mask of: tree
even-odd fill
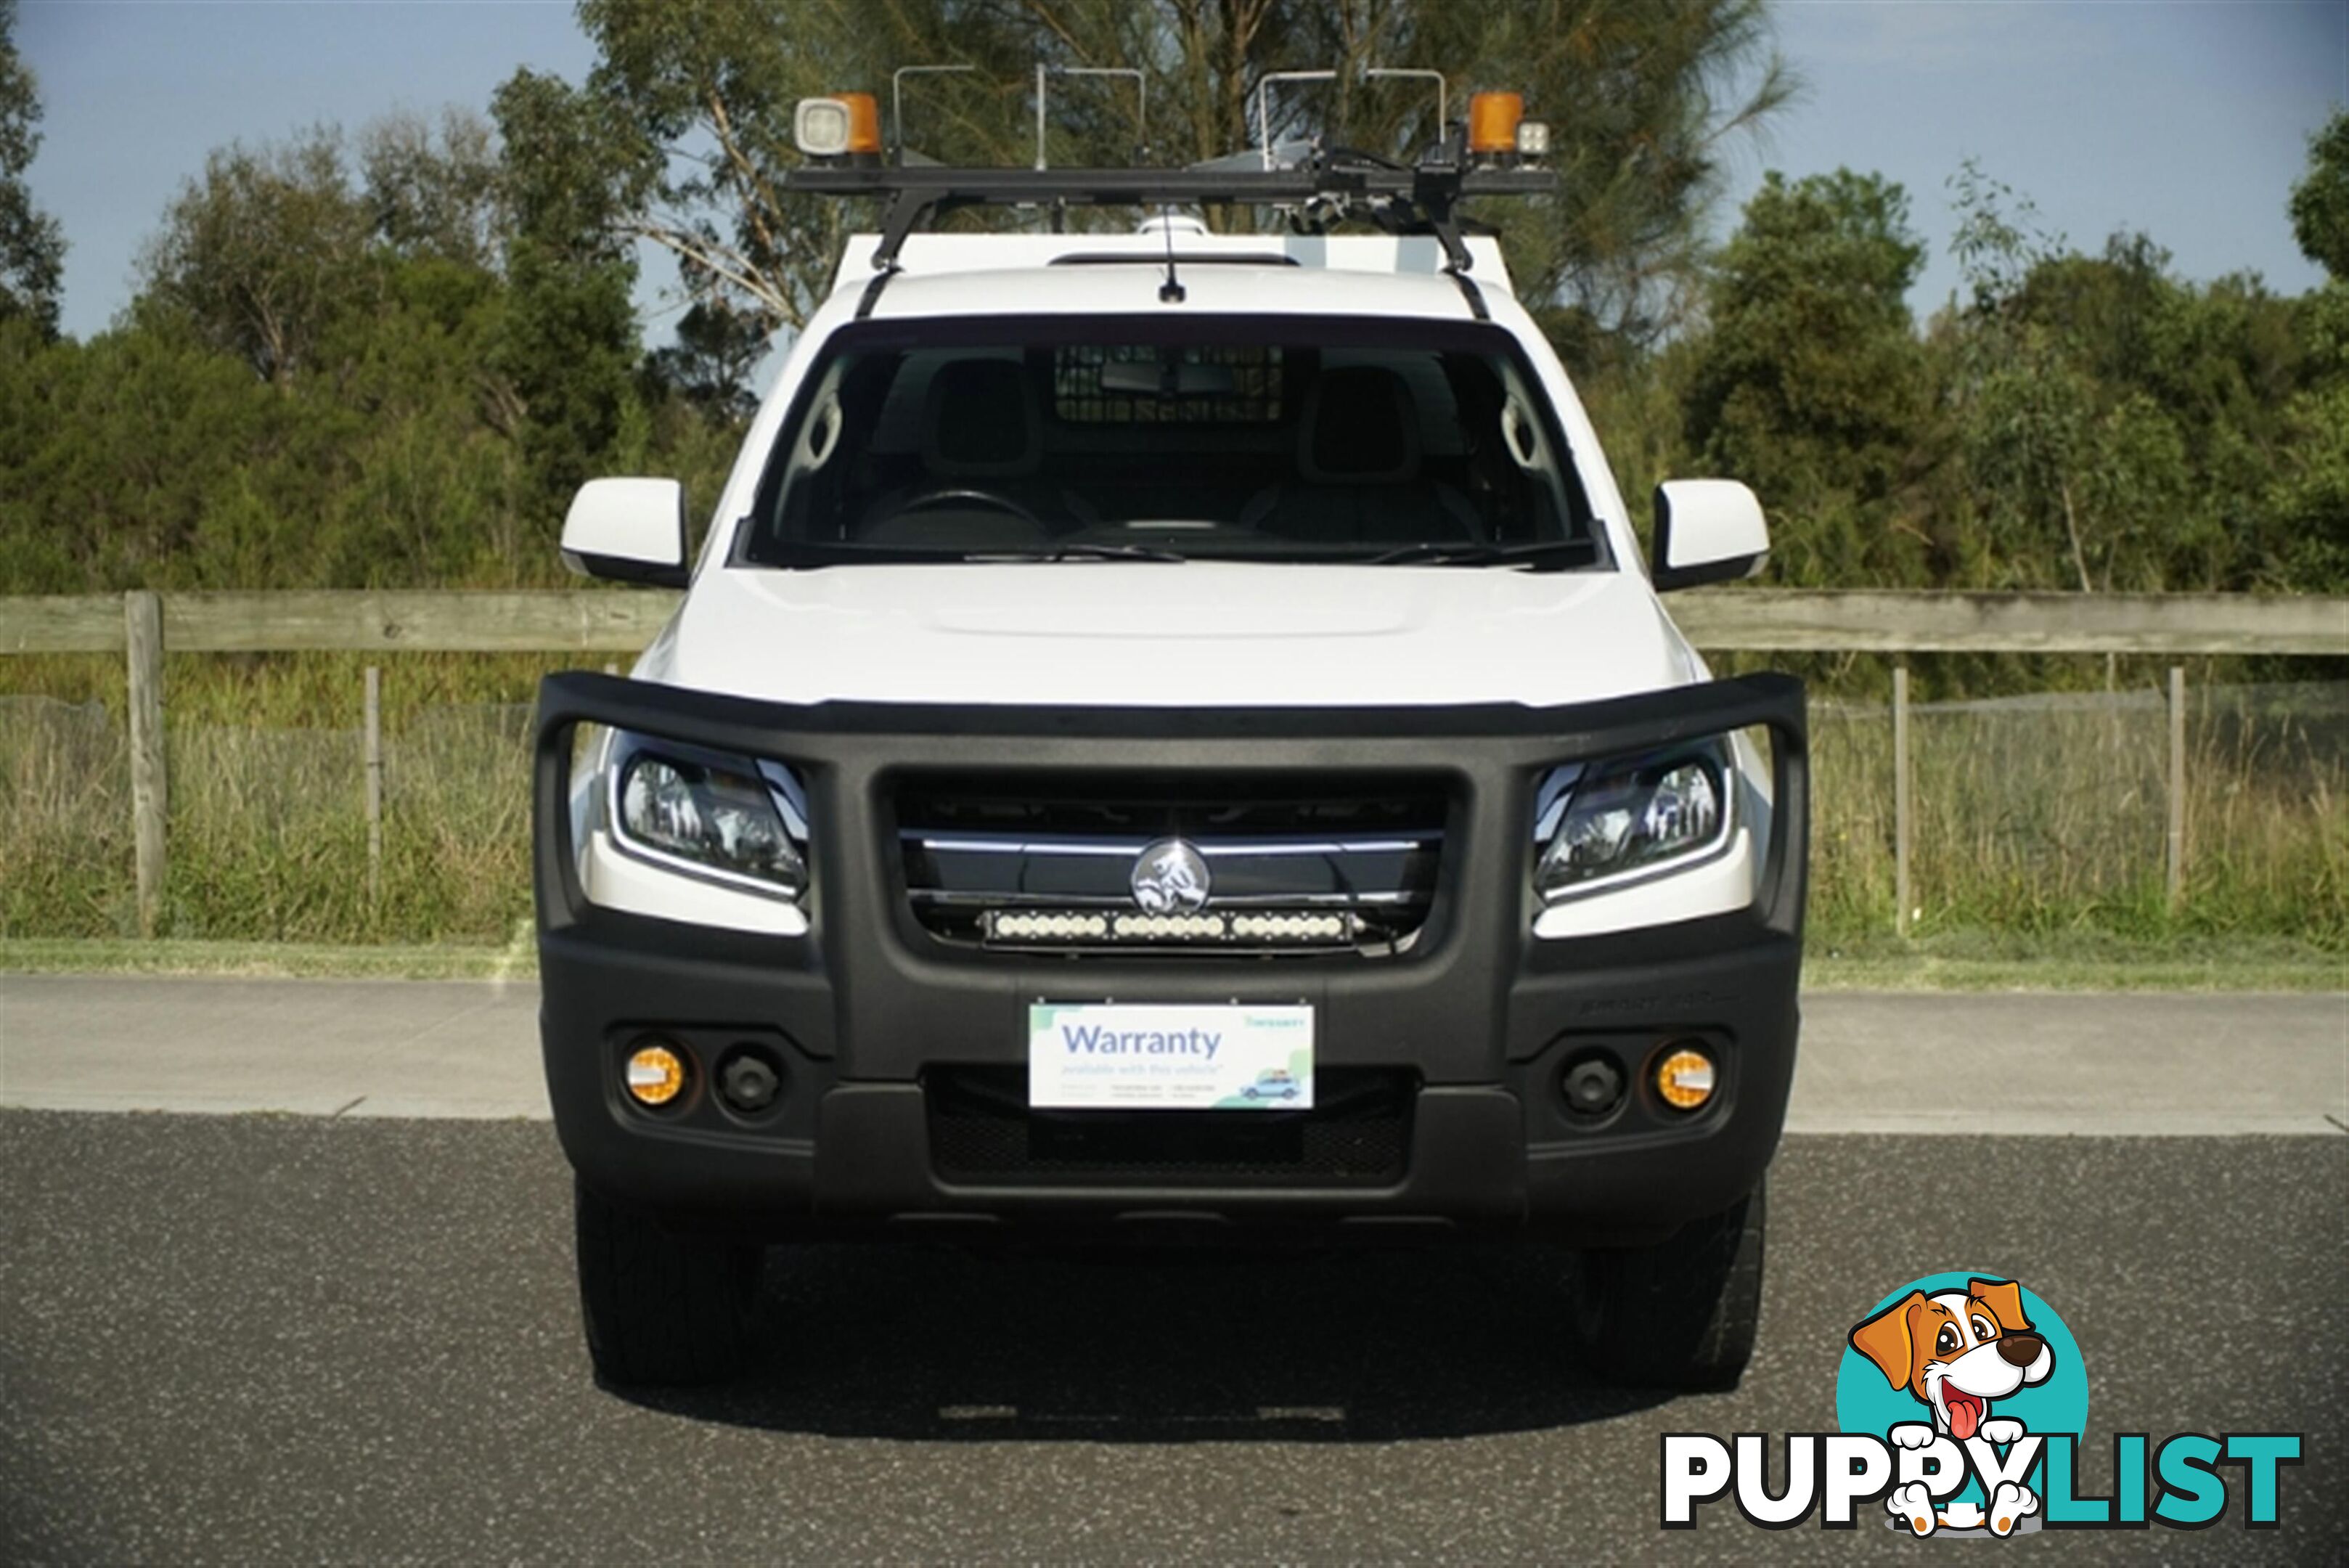
[[[322,125],[259,149],[237,144],[209,154],[202,176],[186,181],[140,256],[146,298],[185,311],[207,341],[243,359],[265,380],[285,383],[303,370],[337,315],[369,310],[383,298],[387,265],[428,259],[483,274],[500,269],[507,236],[506,195],[492,130],[479,116],[453,109],[443,116],[438,131],[419,118],[400,114],[370,123],[358,135],[356,175],[342,131]]]
[[[0,320],[29,319],[45,337],[56,337],[65,243],[57,221],[35,207],[24,177],[42,140],[37,127],[42,115],[36,78],[16,51],[13,40],[16,0],[0,0]]]
[[[498,89],[492,107],[502,143],[502,179],[510,229],[505,248],[509,300],[506,319],[492,354],[492,367],[512,393],[512,426],[520,440],[533,508],[552,516],[618,437],[629,411],[640,345],[633,299],[635,264],[616,217],[620,197],[612,181],[623,160],[592,104],[554,78],[523,71]]]
[[[872,215],[783,192],[781,175],[800,161],[789,140],[795,99],[857,88],[888,97],[891,70],[902,65],[959,61],[975,68],[908,84],[905,140],[941,161],[1020,164],[1033,157],[1033,67],[1135,67],[1147,73],[1147,139],[1157,160],[1182,163],[1240,151],[1257,142],[1257,89],[1267,70],[1327,65],[1340,72],[1333,86],[1277,90],[1268,102],[1275,139],[1325,129],[1332,141],[1405,156],[1433,138],[1433,95],[1424,80],[1366,78],[1366,66],[1443,70],[1455,114],[1473,86],[1521,88],[1536,112],[1549,111],[1565,193],[1533,214],[1511,213],[1514,258],[1526,296],[1588,320],[1592,332],[1651,336],[1667,317],[1672,282],[1692,265],[1723,137],[1756,122],[1787,99],[1792,81],[1773,54],[1763,0],[1678,0],[1628,7],[1603,0],[1499,0],[1471,6],[1421,0],[745,0],[718,7],[683,7],[651,0],[582,0],[578,14],[601,58],[570,114],[589,131],[564,147],[570,183],[607,192],[618,230],[673,252],[696,298],[727,297],[768,330],[798,327],[830,287],[845,232]],[[1143,134],[1135,88],[1124,79],[1066,77],[1054,80],[1045,155],[1053,162],[1129,162]]]
[[[471,110],[450,108],[442,114],[437,135],[430,122],[412,113],[397,113],[370,123],[358,136],[358,166],[373,233],[395,254],[406,256],[429,255],[487,271],[498,269],[509,229],[508,201],[495,131],[487,120]]]
[[[2116,234],[2100,255],[2083,254],[2037,230],[2028,202],[1970,166],[1956,182],[1962,215],[1957,245],[1970,296],[1951,327],[1956,362],[1951,410],[1961,435],[1967,498],[1998,586],[2061,587],[2082,591],[2303,587],[2305,554],[2273,495],[2307,441],[2309,422],[2291,410],[2320,360],[2302,336],[2310,302],[2281,301],[2248,275],[2198,286],[2173,276],[2168,254],[2143,235]]]
[[[2349,110],[2341,110],[2311,140],[2310,166],[2302,180],[2293,188],[2290,207],[2295,235],[2304,254],[2325,268],[2335,280],[2349,281]]]
[[[239,144],[209,154],[202,176],[187,181],[140,257],[145,296],[184,312],[208,343],[243,360],[264,380],[285,383],[303,368],[331,312],[353,307],[365,287],[360,273],[373,233],[372,208],[350,185],[338,131],[320,126],[276,146],[253,150]]]
[[[1776,553],[1798,580],[1854,582],[1917,576],[1915,563],[1898,555],[1927,536],[1898,504],[1928,412],[1925,367],[1905,298],[1922,262],[1923,247],[1908,227],[1908,199],[1899,184],[1846,170],[1789,182],[1774,171],[1745,208],[1744,223],[1718,255],[1706,288],[1706,332],[1691,349],[1685,411],[1689,439],[1716,471],[1753,483],[1778,518]]]
[[[2084,471],[2106,451],[2094,442],[2095,389],[2052,324],[2032,309],[2028,286],[2033,275],[2060,262],[2064,240],[2037,228],[2035,206],[1968,161],[1951,182],[1961,220],[1953,245],[1970,292],[1955,342],[1960,369],[1957,399],[1967,462],[1997,544],[1998,586],[2096,588],[2079,500]],[[2061,560],[2065,569],[2052,580],[2035,570],[2049,560]],[[2062,544],[2056,552],[2044,548],[2051,533]]]
[[[0,319],[0,586],[12,592],[193,587],[506,585],[558,579],[554,535],[571,485],[597,470],[676,473],[708,496],[735,455],[729,410],[701,393],[738,370],[733,334],[696,323],[676,358],[648,363],[639,337],[626,243],[600,215],[595,190],[542,178],[561,161],[507,156],[583,129],[547,116],[526,87],[502,105],[511,133],[466,113],[304,132],[282,143],[222,149],[176,196],[149,252],[149,284],[109,328],[85,342],[47,338],[30,319]]]
[[[2277,543],[2258,503],[2287,441],[2282,407],[2306,376],[2309,357],[2294,331],[2295,308],[2247,275],[2195,286],[2173,275],[2168,253],[2141,234],[2109,238],[2100,256],[2070,253],[2043,257],[2003,305],[2013,319],[1997,329],[2034,334],[2060,362],[2054,373],[2077,382],[2085,434],[2068,460],[2076,515],[2086,531],[2082,551],[2105,586],[2228,588],[2273,585]],[[2132,429],[2178,458],[2173,466],[2129,446]]]
[[[1343,59],[1349,78],[1357,62],[1434,67],[1448,72],[1455,115],[1468,88],[1502,86],[1524,90],[1529,115],[1549,120],[1561,194],[1528,214],[1513,205],[1486,214],[1504,226],[1512,273],[1563,349],[1575,358],[1648,348],[1682,322],[1704,274],[1706,221],[1719,194],[1722,154],[1730,140],[1758,128],[1795,98],[1799,82],[1775,52],[1763,0],[1671,0],[1630,6],[1600,0],[1513,0],[1489,5],[1353,0],[1339,6],[1304,5],[1308,16],[1339,19],[1342,32],[1315,51]],[[1340,134],[1361,145],[1396,151],[1417,145],[1423,108],[1402,94],[1412,84],[1350,88],[1361,108],[1340,116]]]
[[[2286,431],[2267,500],[2282,576],[2302,587],[2339,591],[2349,587],[2349,111],[2342,111],[2312,140],[2309,169],[2292,194],[2291,214],[2302,250],[2331,275],[2325,284],[2299,303],[2296,336],[2307,357],[2306,385],[2284,410]]]
[[[657,384],[728,424],[747,421],[755,411],[756,400],[748,389],[750,379],[768,349],[769,338],[754,314],[738,308],[721,296],[695,302],[677,321],[675,344],[652,351],[647,366]]]

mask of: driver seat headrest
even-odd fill
[[[1309,391],[1303,415],[1299,465],[1302,477],[1311,483],[1345,485],[1404,483],[1420,472],[1421,440],[1415,400],[1404,379],[1385,366],[1341,366],[1324,370]]]
[[[949,361],[934,373],[926,391],[920,452],[926,470],[941,477],[1019,477],[1034,472],[1041,459],[1041,432],[1030,381],[1023,364],[1007,358],[976,358]]]

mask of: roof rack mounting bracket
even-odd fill
[[[893,191],[885,216],[882,237],[872,257],[875,272],[860,298],[854,318],[868,319],[889,279],[902,270],[899,254],[914,231],[958,204],[950,192],[905,186]]]
[[[1462,235],[1457,208],[1465,183],[1464,168],[1454,160],[1423,163],[1413,171],[1412,199],[1446,256],[1445,271],[1454,278],[1475,319],[1481,322],[1492,319],[1481,290],[1470,275],[1475,260]]]
[[[894,192],[885,214],[881,239],[872,257],[875,271],[887,275],[899,269],[899,254],[908,237],[941,207],[946,195],[941,192],[903,187]]]
[[[1464,264],[1458,266],[1447,265],[1445,272],[1454,279],[1475,320],[1489,323],[1491,315],[1482,292]],[[1455,231],[1439,231],[1439,238],[1445,242],[1447,251],[1456,244],[1465,253]]]
[[[1444,251],[1449,269],[1464,275],[1473,269],[1473,257],[1461,235],[1455,207],[1462,194],[1461,172],[1456,167],[1423,166],[1415,171],[1411,199]]]

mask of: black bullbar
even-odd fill
[[[546,1064],[558,1131],[581,1176],[613,1199],[777,1235],[856,1233],[926,1220],[1119,1224],[1154,1214],[1319,1227],[1350,1221],[1525,1225],[1585,1237],[1651,1235],[1735,1201],[1757,1181],[1777,1143],[1792,1075],[1806,845],[1807,766],[1802,683],[1771,672],[1581,705],[1350,709],[1160,709],[766,702],[583,672],[542,682],[533,753],[534,847]],[[1354,952],[1172,959],[978,950],[944,941],[917,919],[907,896],[892,792],[905,776],[1031,777],[1062,772],[1203,789],[1300,773],[1373,790],[1381,780],[1439,781],[1446,802],[1443,857],[1421,938],[1402,957],[1371,963]],[[1395,1163],[1350,1180],[1194,1179],[1156,1184],[1147,1162],[1096,1181],[1028,1180],[1014,1156],[939,1160],[926,1085],[983,1085],[1024,1064],[1030,1002],[1106,1001],[1309,1002],[1317,1009],[1316,1066],[1377,1086],[1398,1126],[1348,1134]],[[683,926],[589,905],[579,883],[568,805],[575,729],[600,724],[788,764],[805,784],[810,837],[809,934],[789,939]],[[1559,763],[1635,753],[1747,729],[1768,732],[1775,803],[1754,902],[1744,910],[1602,937],[1537,940],[1531,826],[1537,783]],[[628,1043],[652,1031],[719,1053],[770,1042],[783,1089],[769,1117],[650,1116],[624,1103],[617,1082]],[[1631,1094],[1613,1116],[1577,1116],[1560,1089],[1576,1064],[1604,1054],[1635,1076],[1671,1041],[1695,1041],[1721,1061],[1714,1103],[1680,1123]]]

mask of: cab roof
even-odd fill
[[[1458,320],[1474,317],[1435,236],[1221,234],[1177,227],[1169,233],[1024,234],[917,234],[907,237],[898,258],[900,269],[870,306],[873,319],[975,315],[1130,314],[1162,309],[1243,314],[1397,316]],[[846,244],[834,291],[864,295],[875,275],[872,264],[880,236],[858,234]],[[1512,293],[1498,242],[1481,234],[1465,238],[1477,286],[1491,293]],[[1180,305],[1161,303],[1170,241],[1185,298]]]

